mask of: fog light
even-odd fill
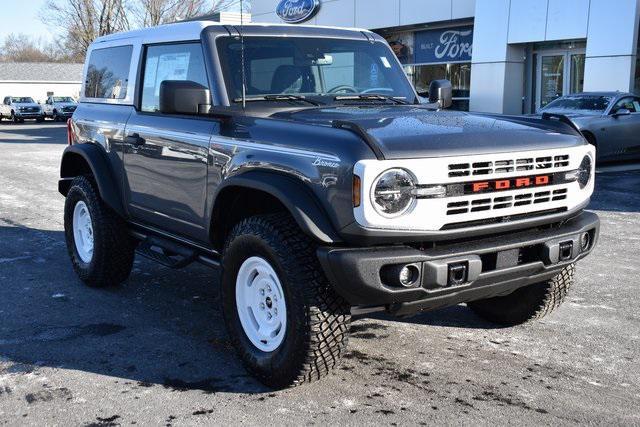
[[[409,287],[413,286],[418,279],[419,275],[419,272],[416,266],[412,265],[408,265],[403,267],[400,271],[399,276],[399,280],[403,287]]]
[[[591,242],[591,236],[589,232],[586,232],[581,235],[580,242],[582,251],[585,251],[589,249]]]

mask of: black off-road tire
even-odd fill
[[[126,280],[132,269],[135,253],[135,242],[130,236],[127,231],[126,223],[102,201],[93,181],[89,177],[80,176],[73,180],[65,201],[64,221],[66,244],[73,267],[80,279],[87,285],[91,287],[104,287],[117,285]],[[80,258],[76,248],[73,229],[73,214],[75,206],[79,201],[83,201],[87,206],[90,214],[93,231],[94,248],[90,262],[86,263]]]
[[[350,307],[346,301],[336,294],[323,272],[316,255],[314,242],[301,231],[293,219],[287,214],[268,214],[245,219],[235,226],[227,239],[224,251],[221,300],[224,318],[230,338],[247,370],[267,386],[280,389],[318,380],[329,373],[338,363],[346,348],[351,319]],[[261,257],[271,264],[281,282],[286,301],[287,313],[287,325],[284,341],[272,352],[264,352],[253,345],[244,331],[237,311],[235,293],[237,273],[245,260],[254,256]]]
[[[575,265],[571,264],[563,269],[558,275],[548,281],[527,286],[519,289],[508,295],[470,302],[466,304],[479,316],[491,322],[507,326],[512,326],[543,318],[561,305],[574,281]]]

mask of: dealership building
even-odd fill
[[[451,80],[454,90],[455,107],[464,110],[516,114],[533,112],[560,96],[583,91],[619,91],[640,93],[640,0],[252,0],[252,22],[277,23],[295,20],[299,24],[367,28],[386,37],[418,91],[426,90],[431,80],[445,78]]]

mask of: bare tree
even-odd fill
[[[177,21],[178,20],[191,18],[202,14],[206,9],[206,0],[138,0],[133,9],[133,13],[136,23],[143,27],[159,25],[164,23]]]
[[[250,9],[250,0],[91,0],[48,0],[41,11],[41,20],[47,24],[59,28],[62,32],[63,45],[60,50],[64,50],[67,56],[76,61],[83,62],[89,45],[98,37],[116,32],[127,30],[133,25],[141,27],[159,25],[223,11],[240,11],[241,7],[247,13]]]
[[[129,19],[126,7],[125,0],[48,0],[41,14],[42,19],[45,23],[59,27],[64,31],[65,46],[75,58],[83,58],[91,42],[97,37],[129,29]]]
[[[56,44],[44,42],[42,39],[36,39],[23,34],[9,34],[0,45],[0,61],[5,62],[68,62],[71,60]]]
[[[231,11],[229,10],[240,12],[241,7],[243,9],[242,11],[246,13],[250,12],[251,4],[251,0],[243,0],[242,2],[239,0],[214,0],[210,11],[214,13],[224,11]]]
[[[198,16],[210,14],[222,11],[236,10],[240,11],[241,5],[246,13],[250,7],[250,0],[208,0],[136,0],[132,8],[132,13],[136,24],[143,27],[152,26],[193,18]]]

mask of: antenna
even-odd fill
[[[241,49],[241,63],[242,71],[241,69],[242,87],[242,107],[244,111],[246,108],[246,78],[245,55],[244,32],[243,24],[244,26],[244,13],[243,0],[240,0],[240,27]]]

